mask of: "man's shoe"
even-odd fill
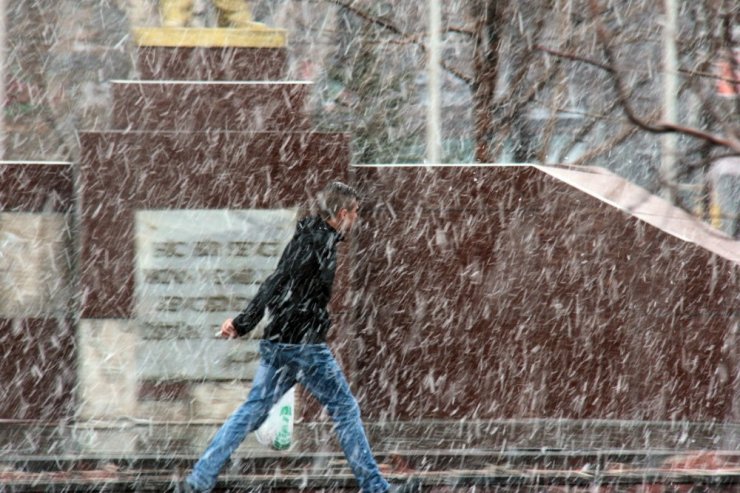
[[[393,484],[389,487],[388,493],[421,493],[421,482],[419,479],[411,478],[406,481],[402,483]]]

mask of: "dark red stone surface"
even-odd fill
[[[132,315],[134,283],[134,212],[141,209],[197,209],[294,207],[301,204],[326,183],[334,179],[346,179],[349,141],[344,134],[215,132],[117,132],[85,133],[80,136],[83,151],[80,168],[81,220],[81,248],[80,269],[83,318],[128,318]]]
[[[352,328],[357,350],[353,378],[365,414],[368,420],[400,419],[595,418],[650,420],[731,420],[735,385],[733,325],[738,307],[738,267],[730,261],[670,235],[530,167],[406,169],[355,168],[352,180],[367,198],[364,227],[355,247],[351,285],[355,302]]]
[[[117,81],[112,83],[113,103],[112,130],[163,130],[194,131],[203,130],[278,131],[307,129],[307,118],[303,112],[305,98],[310,88],[310,84],[272,82],[242,83],[211,82],[206,83]]]
[[[138,78],[142,80],[232,80],[236,81],[263,80],[279,80],[285,77],[287,69],[287,48],[253,48],[231,47],[227,48],[193,47],[176,47],[138,46],[137,51]]]
[[[363,224],[356,238],[342,246],[340,272],[333,305],[335,325],[331,340],[368,421],[434,419],[457,420],[528,418],[731,421],[737,386],[737,361],[734,355],[738,270],[735,263],[651,226],[532,167],[356,168],[348,176],[349,142],[347,135],[294,132],[306,122],[296,114],[305,96],[302,86],[233,87],[230,94],[220,84],[183,84],[153,85],[122,83],[114,86],[114,126],[127,130],[81,134],[80,192],[81,201],[80,275],[82,318],[130,318],[133,310],[134,212],[143,209],[251,208],[292,207],[306,200],[331,179],[347,179],[364,193]],[[285,72],[285,50],[139,48],[141,79],[263,80],[280,78]],[[307,398],[301,413],[305,420],[317,419],[318,407]],[[158,396],[161,388],[142,388],[143,396]]]
[[[153,400],[162,401],[183,400],[190,397],[190,382],[179,380],[168,380],[164,381],[154,380],[144,380],[139,382],[139,386],[137,392],[137,396],[139,400]]]
[[[351,277],[348,291],[340,278],[334,304],[336,324],[331,341],[358,395],[367,419],[489,419],[543,417],[655,420],[730,420],[736,370],[726,342],[731,340],[733,286],[737,286],[737,267],[727,260],[652,227],[530,167],[501,167],[497,168],[391,169],[356,168],[352,180],[367,199],[363,206],[364,225],[354,243],[342,245],[340,275]],[[305,136],[228,133],[198,134],[212,148],[187,155],[178,152],[178,142],[193,142],[193,135],[127,133],[85,134],[86,146],[99,149],[83,161],[83,202],[97,203],[83,218],[83,284],[86,288],[85,317],[129,316],[133,289],[133,211],[138,208],[217,208],[278,207],[298,204],[329,180],[343,176],[347,141],[341,136],[320,136],[301,142]],[[245,140],[255,151],[243,150],[243,155],[265,157],[243,161],[228,158]],[[284,146],[289,163],[277,167],[264,164],[282,159],[273,153]],[[319,408],[307,398],[302,415],[314,419]],[[103,176],[95,171],[100,156],[112,156]],[[153,160],[146,149],[157,149],[164,159]],[[109,277],[122,280],[112,287],[105,282]]]
[[[73,326],[69,320],[50,318],[18,318],[16,319],[0,319],[0,402],[0,419],[52,421],[70,418],[74,412],[74,390],[76,379],[76,346]],[[16,451],[25,445],[18,442]]]
[[[0,318],[0,383],[0,419],[26,419],[51,420],[68,418],[73,413],[76,355],[74,334],[71,324],[63,318],[37,318],[20,316],[15,318]],[[0,162],[0,211],[18,213],[68,213],[74,205],[73,190],[72,165],[64,163],[22,162]]]
[[[73,207],[73,189],[72,166],[66,163],[18,162],[0,162],[0,211],[15,212],[67,212]]]

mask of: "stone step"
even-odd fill
[[[595,476],[563,471],[551,474],[539,474],[533,477],[507,474],[495,475],[484,475],[457,473],[436,477],[425,475],[412,478],[419,484],[421,492],[467,492],[472,490],[483,492],[516,491],[521,493],[549,491],[576,491],[570,488],[577,488],[581,491],[591,491],[597,488],[624,490],[629,487],[653,488],[657,491],[696,491],[691,487],[700,487],[699,491],[710,491],[714,493],[736,493],[738,485],[738,473],[708,475],[699,473],[679,474],[660,474],[640,472],[609,474]],[[168,475],[157,475],[145,476],[138,473],[131,476],[120,475],[110,478],[104,472],[102,477],[88,476],[68,478],[63,477],[14,479],[3,484],[8,487],[7,491],[16,493],[57,492],[159,492],[172,491],[178,476]],[[224,476],[218,482],[212,492],[245,492],[250,491],[269,492],[273,491],[292,492],[357,491],[356,481],[349,475],[303,475],[297,476],[258,476],[246,477]],[[404,482],[407,477],[388,477],[393,482]]]
[[[279,80],[285,77],[287,66],[286,31],[278,29],[189,28],[137,28],[133,30],[134,41],[137,45],[137,58],[136,63],[140,78],[146,80]]]
[[[396,483],[413,478],[421,483],[423,491],[500,491],[503,486],[522,492],[549,491],[553,489],[609,487],[621,490],[636,486],[662,491],[666,488],[701,486],[715,492],[735,492],[740,484],[740,449],[708,450],[704,447],[627,448],[623,447],[564,449],[520,445],[483,448],[452,447],[453,439],[472,425],[462,423],[457,426],[435,427],[441,446],[425,448],[429,443],[414,436],[414,426],[397,427],[394,440],[377,440],[372,437],[381,428],[388,432],[388,426],[373,424],[368,426],[377,459],[384,476]],[[0,436],[5,437],[0,458],[0,485],[13,492],[72,491],[168,491],[176,480],[183,477],[197,459],[203,444],[178,449],[152,448],[145,452],[109,453],[81,452],[73,442],[82,438],[90,424],[73,427],[29,422],[0,423]],[[262,448],[240,449],[223,471],[215,491],[284,491],[355,490],[356,486],[345,460],[332,440],[327,440],[329,425],[312,425],[308,431],[303,425],[292,450],[280,452]],[[40,452],[18,453],[23,437],[33,437]],[[696,423],[689,431],[697,437],[715,427]],[[130,432],[148,436],[154,431],[130,424]],[[177,425],[157,425],[163,433],[178,434]],[[192,423],[184,426],[213,428],[209,423]],[[507,423],[531,429],[532,423]],[[540,435],[536,442],[544,443]]]
[[[112,120],[111,124],[112,130],[175,131],[225,130],[238,131],[303,131],[309,128],[308,119],[303,110],[311,83],[304,81],[255,81],[221,82],[173,80],[163,81],[129,80],[116,80],[111,82],[113,98]]]
[[[178,47],[140,46],[137,50],[137,59],[138,77],[143,80],[191,80],[228,81],[251,80],[282,80],[287,74],[287,52],[285,48],[197,47]]]
[[[432,454],[471,457],[495,455],[532,462],[538,456],[574,458],[591,456],[610,457],[635,457],[654,458],[650,465],[658,464],[666,457],[688,455],[697,450],[713,453],[740,454],[740,443],[735,438],[738,425],[703,423],[672,424],[668,423],[618,422],[614,423],[543,420],[503,420],[473,423],[433,421],[409,422],[365,422],[365,430],[376,454],[428,456]],[[50,455],[57,457],[88,457],[91,453],[108,454],[112,457],[183,457],[198,456],[223,421],[215,420],[195,420],[180,422],[157,422],[149,420],[122,419],[108,422],[97,421],[73,423],[0,420],[0,448],[6,456],[39,457]],[[312,456],[318,453],[339,453],[331,423],[315,422],[299,422],[295,424],[293,454]],[[239,449],[241,455],[264,456],[264,447]]]
[[[383,451],[374,454],[383,471],[390,474],[403,474],[440,473],[452,471],[511,473],[542,471],[551,474],[558,471],[579,471],[591,474],[622,471],[651,471],[674,472],[719,471],[729,474],[740,473],[740,452],[725,451],[613,450],[558,451],[514,450],[497,451],[485,450],[408,450],[395,452]],[[164,472],[190,468],[199,458],[194,454],[88,454],[75,455],[6,455],[0,458],[0,470],[33,473],[82,473],[88,471],[133,471]],[[276,474],[285,475],[300,474],[307,471],[337,474],[350,473],[342,452],[272,451],[263,447],[260,451],[238,452],[227,466],[228,474],[246,476]]]
[[[647,467],[625,463],[607,463],[573,468],[538,465],[481,464],[475,468],[463,462],[440,469],[425,467],[413,469],[400,462],[387,463],[389,457],[378,457],[385,460],[381,467],[385,477],[392,483],[401,483],[412,478],[421,485],[422,491],[468,491],[472,486],[478,491],[498,491],[502,487],[516,487],[518,491],[541,491],[542,487],[573,487],[580,488],[637,486],[659,488],[699,485],[717,492],[737,491],[740,480],[740,467],[735,454],[733,461],[727,461],[720,467],[712,467],[707,464],[690,467]],[[0,472],[0,482],[12,492],[64,491],[168,491],[175,482],[183,477],[194,459],[160,457],[148,462],[144,460],[123,462],[109,461],[75,462],[75,468],[69,468],[69,464],[63,460],[46,460],[46,468],[35,468],[16,463],[14,467],[3,460]],[[281,491],[356,490],[355,481],[343,461],[332,455],[307,455],[281,461],[271,457],[266,463],[274,467],[270,470],[244,469],[240,460],[227,467],[219,478],[215,491]],[[259,458],[244,459],[253,465]],[[451,451],[443,451],[441,455],[450,455]]]

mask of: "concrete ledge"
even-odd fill
[[[365,427],[374,452],[378,454],[413,454],[421,456],[431,451],[455,451],[473,454],[517,453],[542,454],[612,453],[608,451],[647,451],[651,453],[676,455],[699,450],[740,454],[740,424],[598,420],[497,420],[472,422],[432,421],[381,423],[366,422]],[[35,457],[87,456],[92,450],[113,457],[127,456],[142,457],[161,456],[165,457],[198,456],[220,425],[221,420],[197,420],[177,422],[158,422],[123,417],[115,421],[94,421],[74,423],[42,423],[0,420],[0,448],[8,455]],[[295,443],[290,453],[314,456],[319,453],[340,453],[330,423],[295,423]],[[133,448],[88,448],[89,437],[103,435],[129,436],[125,443],[136,442]],[[251,449],[243,448],[237,451],[236,457],[274,456],[285,457],[287,453],[273,453],[259,446]]]
[[[660,466],[649,466],[650,460],[666,456],[626,454],[615,451],[608,455],[581,453],[578,462],[569,466],[559,461],[547,461],[548,453],[532,455],[541,462],[511,463],[505,454],[492,454],[487,457],[494,462],[486,465],[466,462],[466,452],[440,452],[447,460],[443,462],[433,462],[436,456],[430,452],[423,456],[426,466],[416,469],[403,468],[393,457],[379,456],[385,477],[392,483],[400,483],[413,479],[421,485],[422,491],[466,491],[473,486],[484,491],[497,491],[501,487],[520,487],[526,492],[543,486],[566,487],[608,487],[631,486],[671,487],[700,485],[719,492],[735,491],[740,482],[740,456],[736,454],[714,454],[711,459],[700,453],[683,457],[683,464],[664,457]],[[48,461],[42,467],[30,461],[11,465],[7,460],[0,461],[4,472],[0,472],[0,480],[11,492],[64,491],[167,491],[182,477],[195,459],[175,458],[168,460],[162,457],[147,461],[76,461],[73,468],[64,460]],[[237,463],[228,468],[220,478],[215,491],[231,491],[243,489],[254,491],[280,491],[355,490],[357,485],[342,460],[334,455],[303,455],[263,461],[256,457],[249,461],[254,468],[246,470]],[[696,461],[696,457],[704,457],[704,462]],[[608,456],[613,462],[604,462]]]
[[[665,489],[699,486],[713,492],[736,492],[740,483],[740,443],[732,438],[740,425],[728,424],[647,422],[596,420],[529,420],[466,422],[371,423],[367,425],[382,473],[394,484],[414,478],[425,492],[497,491],[510,486],[521,492],[549,491],[553,488],[623,488],[634,486]],[[171,491],[172,486],[190,470],[207,438],[218,425],[210,422],[150,425],[120,422],[116,429],[139,437],[139,450],[131,452],[86,452],[76,446],[74,440],[92,429],[113,429],[114,423],[59,425],[28,422],[0,422],[0,449],[10,452],[0,458],[0,484],[9,492]],[[214,491],[307,492],[323,490],[356,491],[356,486],[344,458],[332,441],[327,442],[330,424],[299,424],[300,440],[291,451],[279,452],[263,448],[240,449],[226,467]],[[194,443],[175,440],[155,446],[156,438],[181,436],[184,429],[200,428],[201,439]],[[35,449],[21,447],[21,437],[33,437]],[[644,440],[650,434],[649,447],[631,448],[627,445]],[[730,437],[730,448],[720,445],[716,437]],[[487,435],[486,431],[497,430],[505,434]],[[567,448],[559,449],[547,447],[558,443]],[[591,435],[602,436],[598,442]]]
[[[421,483],[423,492],[493,491],[514,487],[518,492],[561,491],[557,488],[593,488],[642,486],[657,491],[698,485],[714,493],[736,492],[740,483],[740,443],[735,439],[739,424],[586,420],[531,420],[466,422],[423,421],[412,423],[367,423],[370,440],[384,475],[393,483],[413,478]],[[156,492],[170,491],[175,481],[185,476],[220,423],[209,421],[185,423],[150,423],[122,420],[117,423],[83,423],[68,425],[0,422],[0,449],[9,452],[0,459],[0,482],[7,492],[81,492],[104,491]],[[250,490],[264,492],[356,491],[356,486],[327,423],[302,423],[296,427],[297,443],[286,453],[248,445],[239,449],[217,483],[217,492]],[[89,433],[116,433],[127,435],[136,445],[128,451],[93,449],[80,446]]]

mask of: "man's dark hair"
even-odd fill
[[[355,202],[360,202],[360,195],[354,188],[339,181],[335,181],[327,185],[318,195],[316,199],[316,205],[319,213],[323,219],[330,219],[336,216],[342,208],[350,210]]]

